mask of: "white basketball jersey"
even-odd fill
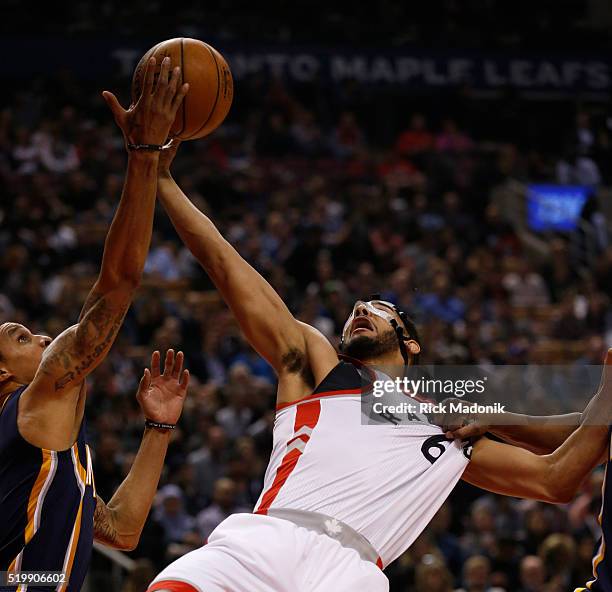
[[[353,365],[341,361],[331,372],[313,394],[296,403],[279,406],[275,420],[273,452],[266,472],[263,492],[255,507],[255,513],[266,514],[269,508],[285,508],[317,512],[333,517],[347,524],[366,538],[379,554],[384,566],[388,565],[408,548],[424,529],[448,496],[466,468],[469,456],[467,448],[460,441],[447,441],[441,429],[420,416],[407,425],[384,424],[368,425],[363,421],[361,401],[361,377]]]

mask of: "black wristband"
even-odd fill
[[[155,422],[151,420],[147,419],[145,419],[145,428],[149,428],[167,430],[172,430],[176,428],[176,424],[171,424]]]
[[[128,143],[127,146],[128,151],[160,151],[164,150],[164,145],[146,144],[136,144]]]

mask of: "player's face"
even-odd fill
[[[44,350],[52,341],[50,337],[42,335],[35,335],[23,325],[16,323],[8,322],[0,325],[0,373],[0,379],[8,376],[20,384],[27,384],[32,381],[40,364]]]
[[[351,339],[358,336],[365,336],[374,339],[381,334],[387,332],[390,326],[391,319],[402,325],[398,314],[394,311],[391,305],[379,300],[367,301],[357,301],[349,318],[346,323],[343,330],[343,337],[346,344]]]

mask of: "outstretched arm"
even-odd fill
[[[250,344],[269,362],[278,374],[303,372],[308,363],[308,340],[315,340],[323,353],[317,357],[313,370],[315,377],[326,374],[337,361],[337,357],[332,347],[321,334],[314,335],[313,330],[304,328],[293,316],[275,290],[255,269],[244,260],[228,241],[224,239],[210,219],[193,205],[171,176],[169,167],[178,144],[161,158],[158,187],[159,199],[184,243],[198,260],[209,276],[234,314]],[[322,368],[316,367],[317,361]]]
[[[94,517],[94,536],[97,541],[119,549],[130,550],[136,547],[149,512],[157,489],[170,437],[170,430],[146,429],[138,452],[128,475],[107,504],[98,496]],[[182,371],[183,353],[179,352],[175,358],[173,350],[169,350],[166,355],[164,373],[160,373],[160,352],[154,352],[151,362],[151,373],[147,369],[141,381],[137,397],[146,418],[161,423],[176,424],[182,410],[188,386],[189,376],[187,370]]]
[[[533,416],[509,413],[502,418],[498,418],[490,427],[490,432],[507,442],[527,449],[538,454],[546,454],[551,453],[561,446],[581,424],[583,420],[590,416],[592,407],[596,405],[598,400],[594,396],[582,413],[578,412],[552,416]]]
[[[87,299],[78,323],[61,333],[46,350],[34,379],[23,394],[20,403],[20,429],[36,433],[36,444],[45,447],[55,447],[70,443],[61,441],[71,438],[75,419],[74,406],[84,378],[102,362],[116,337],[141,277],[150,242],[156,192],[159,152],[130,151],[125,182],[121,199],[106,240],[102,264],[98,279]],[[121,107],[113,94],[106,92],[104,96],[125,136],[126,144],[163,144],[187,88],[183,86],[179,89],[180,70],[175,69],[169,81],[170,59],[164,60],[155,90],[153,90],[153,71],[156,63],[153,58],[147,68],[142,96],[135,106],[126,111]]]
[[[599,462],[608,445],[608,427],[583,425],[572,434],[561,447],[551,454],[545,455],[538,455],[519,447],[494,441],[484,437],[477,441],[473,448],[471,461],[463,476],[464,480],[474,485],[495,493],[555,503],[568,503],[573,498],[584,479]]]
[[[478,437],[489,433],[493,434],[506,442],[526,449],[537,454],[547,454],[552,452],[562,445],[567,439],[580,425],[582,413],[574,413],[552,416],[532,416],[508,412],[501,414],[477,414],[463,415],[454,413],[445,415],[437,419],[436,423],[444,429],[448,437],[464,440],[470,438]],[[470,403],[465,400],[460,403]]]
[[[556,416],[532,416],[510,413],[504,419],[504,425],[492,425],[490,432],[505,441],[516,446],[522,447],[537,454],[549,454],[563,444],[580,425],[582,413],[574,413]]]
[[[462,477],[469,483],[496,493],[529,498],[556,503],[565,503],[571,501],[585,477],[603,458],[607,458],[607,450],[609,442],[609,426],[612,415],[612,378],[608,376],[608,368],[612,363],[612,348],[607,356],[600,388],[585,410],[580,427],[571,434],[563,444],[552,453],[540,456],[521,448],[483,438],[474,444],[471,462]]]

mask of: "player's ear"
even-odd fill
[[[416,355],[420,353],[421,349],[420,344],[416,341],[412,339],[410,339],[405,342],[408,352],[412,355]]]
[[[10,381],[13,377],[13,376],[6,367],[3,362],[0,362],[0,386]]]

